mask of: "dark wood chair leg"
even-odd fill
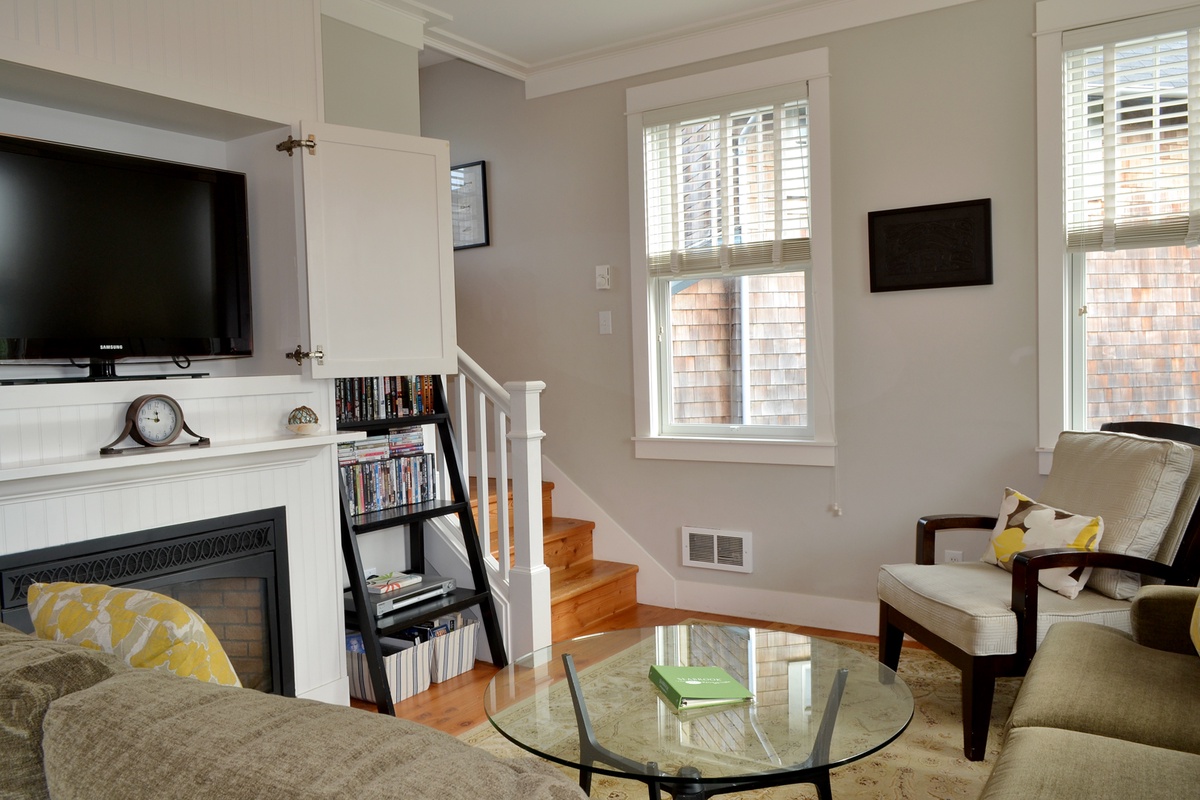
[[[962,670],[962,699],[964,754],[968,760],[979,761],[985,758],[990,724],[996,677],[992,671],[981,666],[977,660],[969,667]]]
[[[880,602],[879,642],[879,653],[878,660],[893,671],[897,669],[902,647],[904,634],[902,630],[890,624],[888,620],[888,612],[890,608],[887,604]]]

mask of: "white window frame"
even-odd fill
[[[1053,448],[1059,433],[1070,427],[1072,418],[1071,331],[1079,305],[1072,296],[1068,255],[1065,248],[1064,189],[1063,34],[1068,31],[1200,6],[1195,0],[1066,0],[1041,0],[1036,6],[1037,161],[1038,233],[1038,372],[1039,382],[1038,445],[1040,473],[1049,474]]]
[[[832,232],[829,77],[827,48],[823,48],[627,89],[627,113],[631,263],[632,330],[634,343],[635,457],[643,458],[823,466],[834,466],[836,457],[834,419]],[[808,346],[807,376],[812,438],[786,439],[727,434],[722,436],[666,435],[660,429],[655,369],[657,341],[650,328],[655,300],[647,263],[645,197],[643,166],[643,113],[655,110],[805,81],[808,85],[811,228],[810,294],[806,310]]]

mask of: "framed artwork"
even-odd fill
[[[976,200],[872,212],[868,214],[870,277],[870,292],[878,292],[993,284],[990,199]]]
[[[455,250],[485,246],[489,245],[489,232],[485,164],[484,160],[451,167],[451,193],[453,244]]]

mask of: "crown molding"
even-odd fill
[[[418,3],[407,0],[320,0],[321,14],[421,50],[425,43],[426,26],[453,21],[451,16]]]
[[[976,0],[826,0],[759,18],[662,38],[656,41],[621,47],[549,65],[531,68],[524,77],[527,99],[549,95],[746,51],[967,3]]]
[[[426,46],[524,82],[527,98],[531,99],[865,25],[968,3],[977,0],[813,0],[801,6],[746,20],[717,22],[704,28],[673,32],[651,39],[625,43],[540,65],[527,63],[440,29],[454,18],[411,0],[320,0],[323,14],[421,49]]]
[[[498,52],[445,32],[434,29],[427,29],[425,33],[425,45],[463,60],[525,82],[531,73],[532,67],[527,63],[516,60]]]
[[[1119,21],[1130,18],[1177,10],[1198,5],[1195,0],[1139,0],[1135,9],[1129,0],[1041,0],[1035,6],[1036,22],[1036,34],[1058,33],[1067,30]]]

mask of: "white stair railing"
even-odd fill
[[[481,547],[511,658],[551,645],[549,570],[543,562],[543,531],[541,459],[540,394],[546,385],[541,382],[510,382],[501,386],[464,352],[459,349],[459,373],[449,377],[447,388],[452,420],[472,495],[478,498],[477,524]],[[487,500],[494,484],[497,499],[495,520]],[[511,487],[511,505],[505,501],[505,486]]]

